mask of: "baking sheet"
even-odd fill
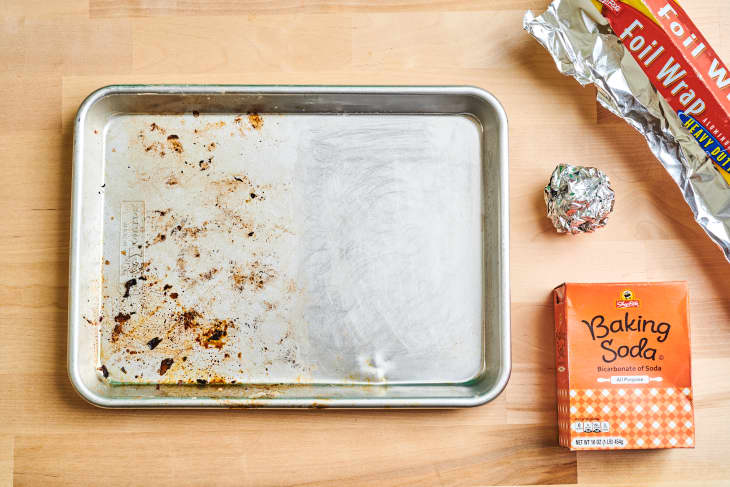
[[[506,206],[504,180],[487,178],[489,163],[503,171],[501,153],[490,154],[487,128],[495,127],[486,112],[494,108],[489,95],[475,89],[384,89],[378,93],[333,88],[286,90],[247,87],[226,89],[165,87],[139,89],[116,87],[97,100],[95,118],[82,108],[77,124],[75,174],[75,228],[94,223],[73,245],[82,248],[87,271],[78,273],[72,261],[72,290],[88,298],[69,319],[97,341],[86,359],[93,359],[95,387],[103,391],[101,405],[175,406],[244,405],[290,406],[469,405],[490,399],[502,388],[509,370],[505,297],[504,220],[499,219]],[[78,181],[80,169],[91,171],[95,185]],[[499,247],[490,250],[486,235],[499,233]],[[72,333],[70,347],[89,348]],[[492,190],[501,206],[488,207]],[[71,369],[84,367],[72,353]],[[77,380],[77,388],[86,396],[87,383]],[[133,390],[141,394],[137,400],[124,397]],[[489,291],[500,298],[490,304]]]

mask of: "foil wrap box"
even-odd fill
[[[528,11],[523,20],[523,27],[548,50],[560,72],[573,77],[583,85],[594,84],[597,89],[597,100],[603,107],[622,118],[644,136],[650,149],[675,181],[698,223],[730,260],[730,155],[730,73],[686,14],[674,0],[555,0],[541,16]]]

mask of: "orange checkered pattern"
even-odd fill
[[[627,449],[643,449],[689,447],[694,447],[694,414],[691,388],[654,387],[646,386],[627,386],[623,388],[568,389],[558,389],[559,444],[574,450],[593,450],[614,448]],[[600,432],[592,431],[600,425]]]

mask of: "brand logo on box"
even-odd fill
[[[600,3],[609,8],[616,13],[620,13],[621,9],[620,5],[614,0],[599,0]]]
[[[619,309],[634,308],[638,308],[640,304],[639,300],[635,298],[633,291],[629,289],[621,291],[620,299],[616,301],[616,307]]]

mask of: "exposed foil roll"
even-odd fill
[[[574,234],[592,232],[604,226],[609,215],[613,209],[614,201],[614,192],[610,185],[610,180],[604,172],[596,168],[560,164],[554,169],[549,182],[544,191],[544,197],[547,208],[547,214],[556,230],[560,233],[569,233]]]
[[[529,10],[524,17],[523,27],[549,51],[561,73],[572,76],[582,85],[594,84],[597,88],[597,100],[604,107],[630,124],[645,137],[651,150],[678,185],[696,220],[730,260],[730,188],[715,168],[713,163],[682,125],[678,116],[654,88],[647,77],[613,32],[606,20],[589,0],[554,0],[544,14],[536,17]]]

